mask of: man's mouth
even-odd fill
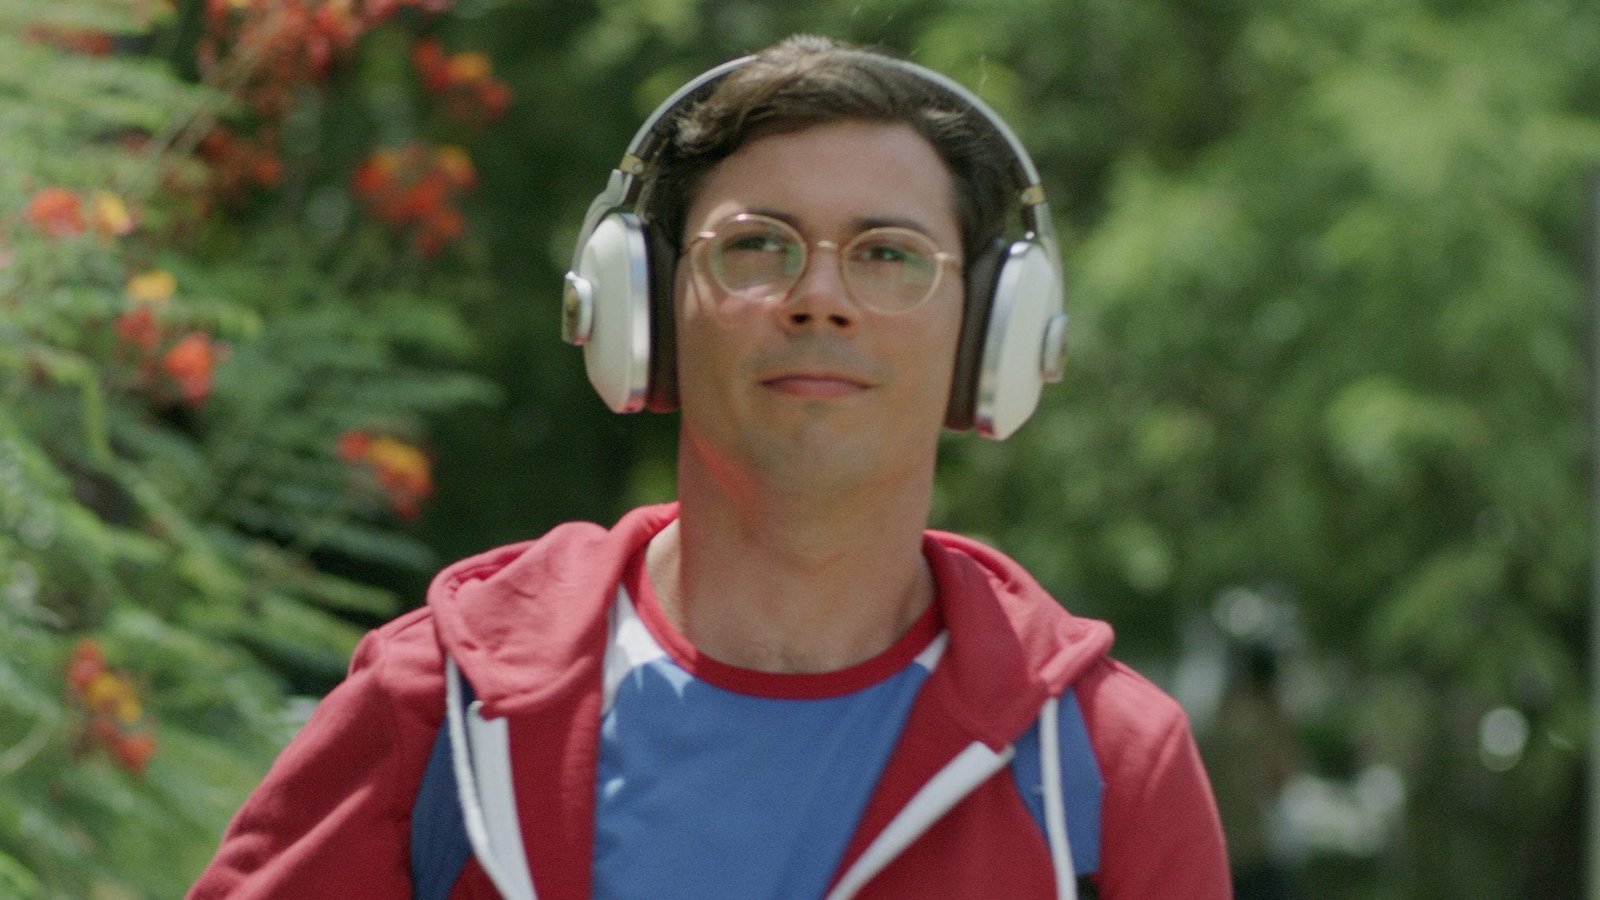
[[[777,392],[790,396],[815,399],[825,399],[847,397],[868,389],[872,386],[865,379],[848,373],[820,371],[800,371],[771,376],[761,380],[762,385]]]

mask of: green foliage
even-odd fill
[[[251,197],[223,194],[217,166],[190,153],[221,116],[252,121],[230,92],[183,82],[141,48],[168,38],[158,7],[84,0],[46,3],[0,2],[0,533],[0,892],[8,897],[179,896],[209,857],[225,823],[295,726],[291,694],[320,691],[339,677],[363,625],[399,611],[385,572],[426,573],[437,561],[404,523],[432,493],[424,430],[429,416],[496,397],[484,381],[457,368],[475,340],[439,292],[441,283],[468,297],[474,277],[470,265],[430,265],[383,226],[348,214],[308,243],[297,224],[346,193],[349,173],[305,170],[291,159],[285,177],[320,189],[257,208]]]

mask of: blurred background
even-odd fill
[[[560,282],[583,211],[643,117],[675,87],[707,66],[801,30],[884,47],[959,78],[1007,116],[1042,169],[1064,240],[1073,324],[1068,378],[1008,443],[948,436],[934,523],[974,534],[1011,552],[1072,610],[1115,623],[1118,654],[1176,694],[1192,714],[1227,821],[1241,897],[1484,898],[1584,896],[1591,697],[1587,622],[1595,554],[1591,406],[1595,167],[1600,161],[1600,5],[1588,0],[370,0],[0,0],[0,897],[125,899],[178,897],[208,859],[228,818],[323,692],[340,677],[363,630],[417,605],[440,564],[575,518],[609,522],[631,505],[673,496],[671,416],[613,417],[586,386],[579,353],[557,341]]]

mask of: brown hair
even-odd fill
[[[773,45],[717,83],[709,95],[683,112],[671,126],[670,136],[645,177],[638,208],[655,233],[677,247],[682,239],[687,211],[705,173],[756,135],[794,131],[837,120],[859,120],[908,125],[930,142],[951,174],[954,187],[953,205],[960,224],[964,255],[969,262],[1001,236],[1015,188],[1012,149],[983,116],[937,85],[871,51],[844,46],[824,37],[797,35]]]

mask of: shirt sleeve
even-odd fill
[[[193,900],[337,896],[342,898],[401,897],[411,894],[408,845],[410,809],[427,756],[432,734],[424,717],[399,708],[387,677],[384,633],[366,636],[354,654],[348,677],[321,702],[305,726],[284,750],[225,831],[218,852],[187,895]]]

